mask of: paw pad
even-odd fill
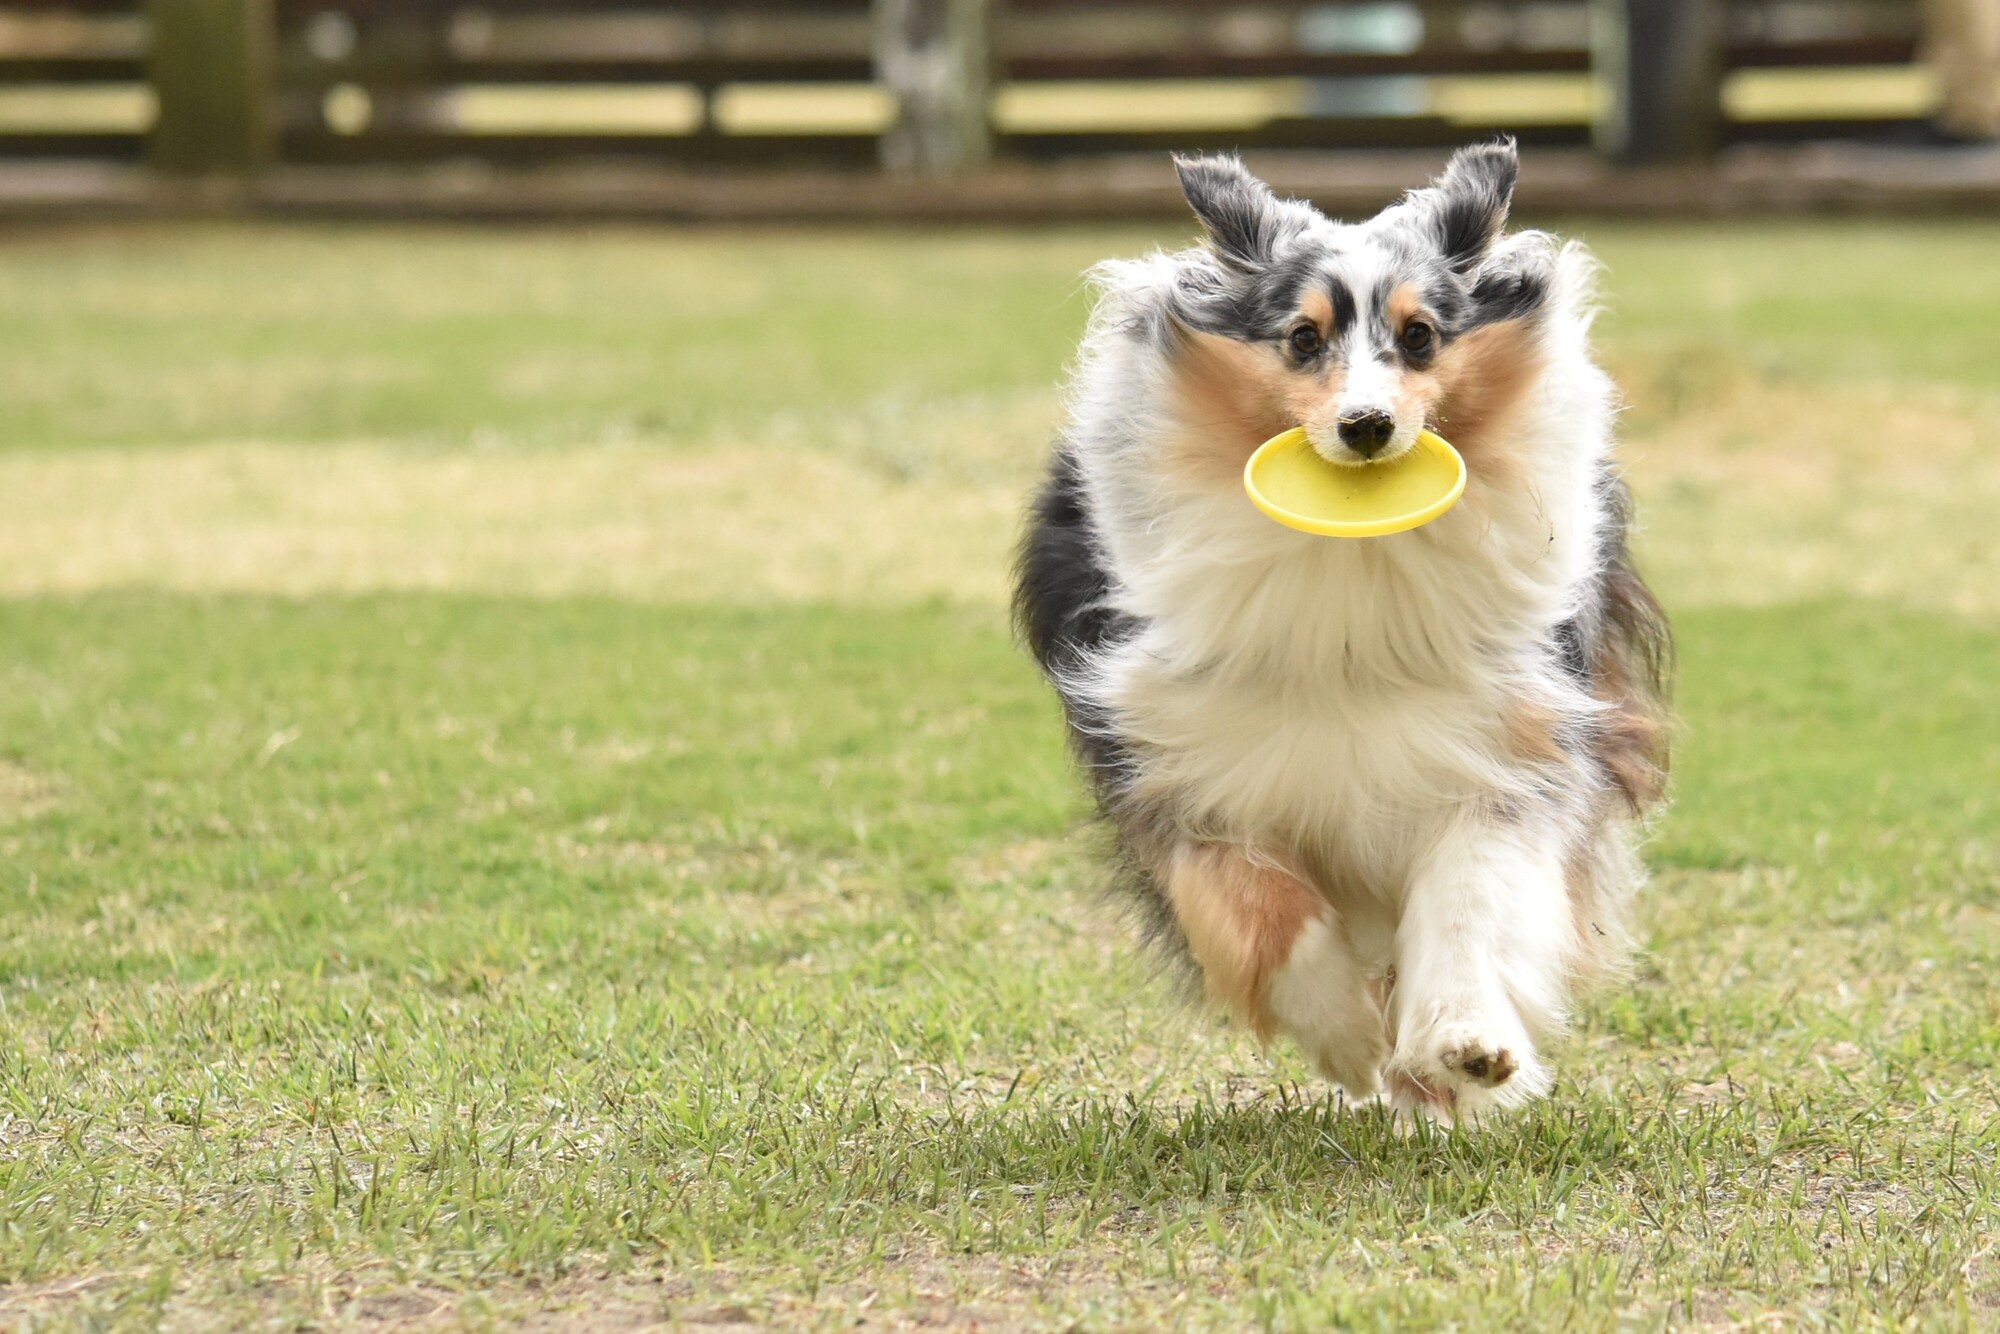
[[[1497,1087],[1506,1083],[1516,1073],[1517,1065],[1510,1052],[1503,1048],[1491,1051],[1476,1050],[1450,1062],[1458,1071],[1468,1078],[1490,1087]]]

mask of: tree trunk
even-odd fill
[[[1595,126],[1595,142],[1604,154],[1623,163],[1642,164],[1710,158],[1718,146],[1721,124],[1720,90],[1723,58],[1725,16],[1720,0],[1592,0],[1591,20],[1594,61],[1605,95]]]
[[[874,0],[875,60],[878,77],[896,101],[897,119],[881,139],[882,164],[893,171],[942,176],[980,166],[991,157],[991,136],[988,119],[992,50],[989,0]]]
[[[148,144],[149,159],[161,171],[184,175],[251,174],[270,160],[274,140],[270,109],[274,37],[271,0],[148,0],[146,10],[153,32],[148,74],[159,106]]]

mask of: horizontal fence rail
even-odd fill
[[[1531,143],[1589,145],[1633,156],[1698,155],[1724,143],[1873,134],[1921,119],[1936,101],[1934,80],[1916,60],[1920,34],[1913,0],[1271,0],[1241,4],[1169,0],[719,0],[708,4],[561,0],[20,0],[0,4],[0,157],[150,161],[172,172],[250,172],[267,163],[398,166],[466,160],[500,165],[625,160],[703,165],[870,167],[945,174],[992,160],[1055,160],[1160,148],[1433,147],[1506,130]]]
[[[137,3],[96,3],[80,0],[61,6],[11,6],[0,10],[0,155],[137,160],[144,152],[146,136],[155,122],[157,102],[146,73],[153,28]]]
[[[711,161],[811,160],[869,164],[893,108],[874,80],[871,14],[866,3],[633,7],[584,11],[575,6],[504,3],[479,7],[423,3],[350,3],[337,6],[281,0],[277,8],[278,74],[275,111],[285,157],[300,161],[403,161],[459,153],[509,160],[640,152]]]

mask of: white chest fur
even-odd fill
[[[1185,818],[1192,832],[1338,860],[1342,874],[1392,897],[1415,853],[1454,809],[1525,780],[1507,745],[1507,712],[1518,699],[1562,684],[1544,680],[1550,629],[1572,610],[1572,591],[1587,567],[1588,511],[1572,505],[1552,516],[1545,503],[1467,505],[1419,531],[1363,541],[1309,537],[1277,527],[1235,496],[1172,500],[1142,527],[1119,525],[1107,542],[1121,576],[1119,600],[1147,629],[1099,664],[1091,689],[1142,757],[1143,782]]]

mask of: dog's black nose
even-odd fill
[[[1340,438],[1348,446],[1365,457],[1373,457],[1389,440],[1395,431],[1395,421],[1389,413],[1377,410],[1339,419],[1337,425]]]

